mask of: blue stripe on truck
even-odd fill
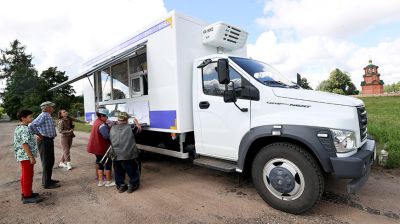
[[[167,110],[165,111],[150,111],[150,115],[149,113],[150,119],[150,127],[152,128],[169,129],[173,129],[175,128],[172,128],[176,126],[175,121],[176,123],[176,110]]]
[[[91,121],[96,119],[97,117],[95,112],[87,112],[86,111],[85,116],[86,121]],[[95,119],[92,119],[93,118]]]

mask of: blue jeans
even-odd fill
[[[125,176],[127,173],[130,179],[129,182],[129,186],[136,186],[140,184],[140,182],[141,162],[137,159],[130,159],[132,160],[127,160],[113,161],[115,176],[116,185],[118,186],[125,185]]]

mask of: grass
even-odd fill
[[[378,143],[378,154],[384,147],[389,153],[387,164],[387,168],[396,168],[400,167],[400,96],[383,96],[381,97],[365,97],[360,99],[364,101],[368,115],[368,130],[369,134],[373,136]]]
[[[75,122],[74,123],[75,127],[74,130],[77,131],[87,132],[90,133],[91,131],[92,125],[83,123]],[[84,117],[79,117],[78,119],[82,121],[86,120],[85,119]]]

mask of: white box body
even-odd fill
[[[217,53],[217,48],[203,43],[202,29],[207,26],[207,24],[187,16],[172,11],[161,19],[134,34],[132,38],[110,50],[108,55],[103,54],[92,60],[88,63],[81,74],[95,72],[96,68],[104,62],[122,54],[133,47],[142,44],[146,45],[148,77],[148,95],[134,98],[114,100],[114,101],[100,103],[96,106],[105,105],[112,103],[130,103],[133,101],[148,101],[149,116],[148,120],[149,124],[148,130],[181,133],[193,131],[192,90],[192,65],[195,58],[211,55]],[[89,121],[95,112],[96,105],[93,90],[86,77],[84,92],[85,106],[85,115]],[[236,55],[242,56],[246,56],[246,49],[242,48],[235,52]],[[90,76],[93,82],[93,76]]]

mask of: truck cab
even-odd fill
[[[363,102],[356,98],[309,90],[304,90],[284,77],[270,65],[253,59],[219,54],[194,60],[193,105],[196,152],[201,155],[235,162],[235,171],[251,173],[255,187],[262,198],[275,208],[297,214],[310,209],[321,197],[324,187],[324,174],[332,174],[340,178],[352,179],[347,187],[348,193],[355,193],[366,182],[371,165],[375,158],[375,141],[367,137],[367,116]]]

